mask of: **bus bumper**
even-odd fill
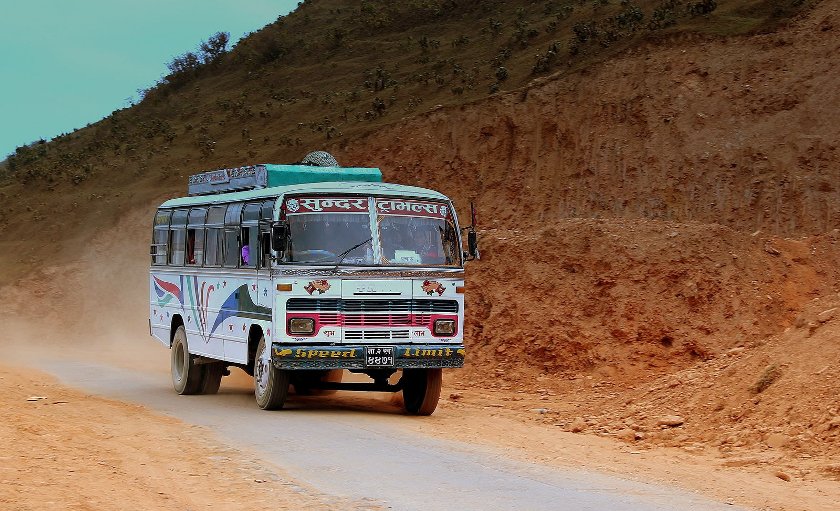
[[[280,369],[304,369],[308,370],[329,369],[388,369],[425,368],[456,368],[463,367],[465,355],[465,347],[460,345],[416,344],[347,345],[335,346],[292,345],[277,343],[272,344],[272,359],[274,366]],[[388,352],[387,348],[392,348],[392,359],[387,356]],[[382,356],[385,347],[385,357]]]

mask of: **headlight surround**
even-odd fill
[[[440,336],[453,336],[456,332],[456,321],[451,319],[437,319],[434,323],[434,334]]]
[[[291,335],[306,335],[313,334],[315,325],[314,319],[310,318],[290,318],[288,322],[288,330]]]

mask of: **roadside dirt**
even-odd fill
[[[512,456],[560,466],[582,467],[682,487],[738,504],[761,508],[798,510],[831,509],[840,498],[836,396],[837,370],[828,361],[838,359],[840,326],[831,312],[840,302],[832,283],[837,281],[838,233],[798,240],[746,234],[715,225],[573,219],[538,232],[482,231],[485,257],[468,268],[468,366],[447,373],[442,403],[433,418],[404,418],[389,397],[341,393],[329,399],[304,398],[306,406],[393,412],[395,422],[420,433],[503,447]],[[147,334],[146,231],[152,208],[131,211],[118,225],[94,238],[78,263],[47,267],[4,292],[3,314],[16,320],[10,323],[0,345],[5,360],[23,364],[47,350],[54,357],[81,358],[127,368],[160,372],[166,379],[166,351]],[[147,459],[147,465],[166,466],[175,446],[140,453],[142,443],[121,445],[122,435],[134,436],[133,424],[164,421],[174,433],[192,429],[133,407],[76,394],[91,409],[77,415],[61,414],[61,426],[85,432],[91,415],[113,416],[114,436],[81,435],[69,449],[77,449],[76,460],[103,447]],[[67,390],[25,390],[33,380],[20,371],[7,371],[2,381],[16,389],[17,408],[29,397],[45,395],[31,410],[66,410],[52,403]],[[19,426],[49,432],[56,417],[23,414],[8,406]],[[251,383],[244,373],[236,372],[222,383],[249,392]],[[773,364],[781,371],[759,394],[751,389]],[[109,405],[132,410],[132,419],[110,413]],[[659,423],[669,416],[680,416],[682,424],[667,427]],[[37,465],[37,458],[20,458],[21,467]],[[247,465],[248,454],[227,456]],[[191,492],[207,486],[195,480]],[[313,495],[313,507],[324,505]]]
[[[139,406],[104,399],[65,388],[43,374],[0,366],[0,438],[4,447],[0,461],[0,508],[20,511],[65,510],[113,510],[229,509],[236,510],[269,509],[371,509],[375,508],[322,495],[293,481],[277,467],[266,464],[252,453],[239,451],[221,444],[201,428],[153,413]]]

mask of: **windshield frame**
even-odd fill
[[[373,263],[346,262],[345,258],[314,262],[310,261],[288,261],[292,234],[289,226],[289,236],[282,258],[278,261],[280,265],[297,266],[385,268],[392,269],[421,269],[425,268],[444,269],[462,269],[464,262],[461,233],[456,212],[449,199],[390,194],[372,194],[310,193],[303,192],[282,196],[278,203],[278,212],[279,220],[288,224],[289,216],[313,213],[335,213],[366,214],[370,222],[369,242],[364,239],[355,240],[353,244],[349,244],[345,249],[349,249],[357,243],[362,243],[362,248],[368,244],[373,250]],[[451,225],[455,237],[453,243],[454,260],[452,264],[414,264],[400,263],[384,264],[381,235],[379,229],[381,218],[388,217],[377,212],[377,201],[386,201],[389,200],[409,201],[426,204],[435,204],[446,212],[442,219]],[[329,207],[339,202],[346,211],[346,201],[365,201],[367,205],[365,212],[337,211]],[[299,208],[307,201],[312,208],[306,213],[301,213]],[[294,205],[296,211],[291,211],[288,205],[293,198],[297,201]],[[429,218],[422,215],[403,215],[415,218]]]

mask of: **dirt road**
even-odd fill
[[[248,381],[241,375],[232,376],[219,396],[177,396],[170,388],[164,371],[130,371],[112,366],[64,360],[42,361],[43,368],[56,375],[64,382],[93,393],[134,403],[207,429],[191,430],[190,437],[199,442],[211,432],[240,451],[254,453],[253,464],[280,467],[304,486],[349,502],[370,502],[389,509],[486,509],[583,509],[648,510],[687,508],[700,510],[733,509],[722,503],[665,486],[635,482],[584,470],[560,469],[510,458],[504,450],[420,433],[414,427],[426,419],[401,416],[398,408],[382,397],[341,394],[332,398],[294,398],[286,410],[272,414],[256,408]]]

